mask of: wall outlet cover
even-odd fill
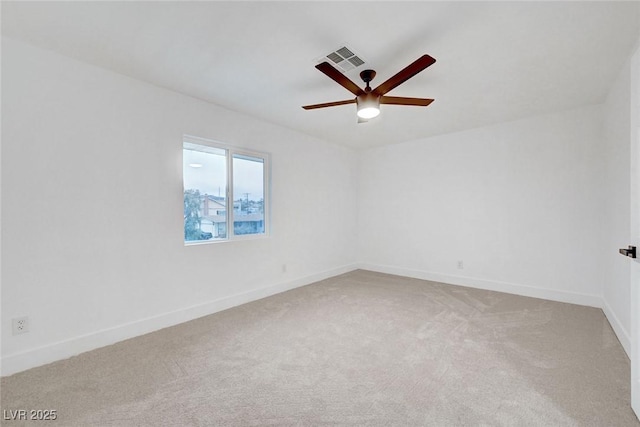
[[[19,317],[21,318],[16,318],[12,319],[12,329],[13,335],[17,335],[29,332],[29,318],[27,317]]]

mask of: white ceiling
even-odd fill
[[[634,2],[168,2],[2,2],[2,33],[87,62],[330,141],[356,148],[384,145],[602,102],[607,92],[637,42],[640,25],[640,3]],[[367,124],[357,124],[354,104],[306,112],[301,105],[348,99],[354,96],[314,68],[318,59],[346,42],[378,72],[373,88],[426,52],[438,61],[388,95],[436,98],[428,108],[383,105],[381,115]],[[360,85],[358,71],[346,75]]]

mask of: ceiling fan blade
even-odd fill
[[[324,62],[317,65],[316,68],[332,79],[355,95],[357,96],[361,95],[365,93],[362,89],[343,74],[328,63],[328,62]]]
[[[372,91],[378,95],[383,95],[412,77],[436,62],[437,60],[426,54],[421,57],[381,84]]]
[[[350,99],[352,100],[348,100],[325,103],[303,106],[302,108],[306,110],[321,108],[336,106],[349,104],[356,103],[356,99]]]
[[[417,106],[427,106],[434,101],[434,99],[416,98],[403,97],[399,97],[381,96],[380,99],[380,104],[400,105]]]

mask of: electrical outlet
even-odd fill
[[[12,319],[12,329],[13,335],[16,335],[25,333],[29,332],[29,318],[25,316],[25,317],[16,318]]]
[[[461,260],[460,259],[457,263],[457,268],[459,269],[463,269],[464,267],[463,261]]]
[[[288,265],[284,264],[282,266],[282,273],[286,273],[287,271],[287,266]]]

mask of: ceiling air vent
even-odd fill
[[[329,63],[344,73],[352,70],[361,66],[366,63],[363,59],[353,52],[353,50],[345,46],[343,46],[321,58],[320,58],[318,62],[323,62],[329,60]]]
[[[364,61],[360,58],[358,56],[354,56],[348,59],[348,61],[354,65],[355,68],[364,64]]]

